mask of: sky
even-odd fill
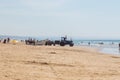
[[[93,39],[120,39],[120,0],[0,0],[0,35],[5,35],[24,36],[52,36],[50,37],[58,36],[62,36],[66,35],[74,38]]]

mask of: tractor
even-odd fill
[[[69,45],[71,48],[74,44],[72,40],[67,40],[67,37],[61,37],[61,40],[56,40],[54,41],[54,45],[58,44],[58,45],[62,46]]]

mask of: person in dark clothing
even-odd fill
[[[8,37],[7,39],[7,43],[9,43],[10,42],[10,38]]]
[[[4,39],[3,43],[6,44],[6,41],[8,40]]]
[[[119,44],[119,51],[120,49],[120,42]]]
[[[88,42],[88,45],[90,45],[90,42]]]

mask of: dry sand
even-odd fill
[[[65,46],[67,47],[53,46],[33,46],[21,44],[11,45],[13,44],[0,44],[0,80],[120,80],[120,57],[111,55],[98,53],[95,49],[86,48],[80,47],[71,47]]]

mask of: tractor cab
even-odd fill
[[[66,41],[67,39],[67,37],[61,37],[61,41]]]

